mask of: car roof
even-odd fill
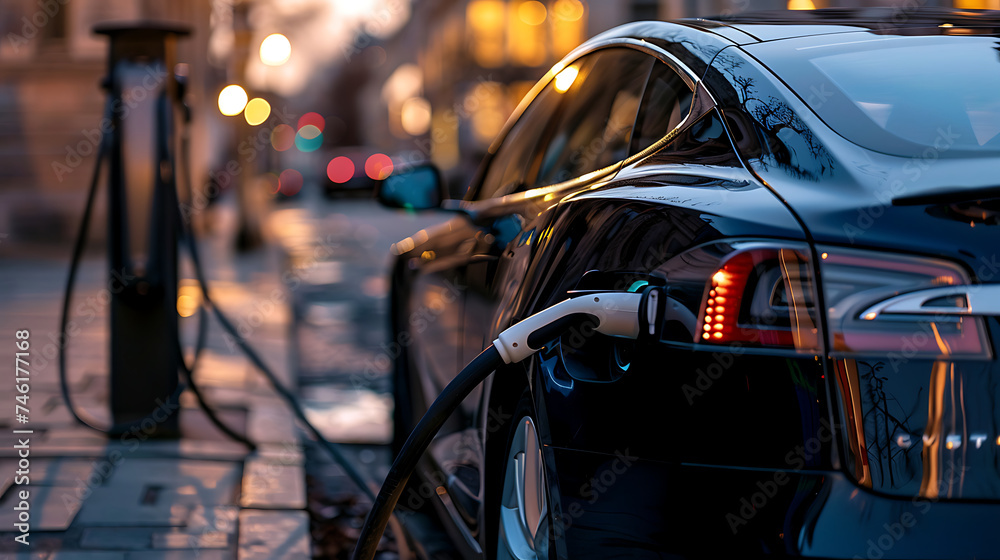
[[[685,24],[723,36],[738,44],[864,31],[902,35],[937,35],[949,33],[948,29],[975,29],[977,34],[1000,34],[1000,10],[967,10],[944,8],[899,6],[901,7],[837,8],[800,11],[796,10],[752,12],[704,18],[679,20]]]

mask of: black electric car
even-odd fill
[[[426,165],[398,171],[381,185],[379,197],[386,205],[416,209],[441,206],[455,211],[454,219],[398,242],[392,282],[397,436],[401,441],[445,384],[504,328],[581,290],[635,291],[651,284],[663,286],[668,298],[660,341],[609,338],[583,326],[546,343],[531,360],[496,372],[445,425],[400,505],[432,503],[465,555],[490,558],[740,558],[772,555],[829,558],[998,558],[996,527],[1000,526],[1000,323],[1000,13],[899,8],[757,15],[624,25],[591,39],[550,70],[522,102],[494,144],[463,201],[441,200],[438,171]]]

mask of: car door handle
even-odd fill
[[[924,321],[929,316],[939,317],[941,321],[958,322],[963,316],[1000,316],[1000,284],[984,284],[982,285],[969,285],[951,286],[919,290],[890,297],[868,308],[859,315],[862,320]]]

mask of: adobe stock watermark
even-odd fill
[[[253,311],[242,313],[236,320],[234,325],[240,340],[245,341],[260,327],[282,306],[288,303],[292,293],[299,289],[304,280],[316,265],[332,256],[340,246],[340,242],[334,234],[329,234],[313,247],[311,254],[298,266],[284,271],[281,276],[282,285],[274,287],[263,297],[253,298]],[[237,353],[240,347],[239,340],[227,331],[223,333],[224,340],[231,353]]]
[[[946,152],[961,138],[960,134],[953,132],[950,126],[946,128],[938,128],[931,146],[926,147],[919,156],[914,156],[901,166],[901,171],[906,177],[906,182],[901,179],[894,179],[883,189],[875,193],[876,204],[859,209],[854,223],[844,222],[843,231],[849,242],[853,244],[869,230],[873,227],[874,223],[885,214],[886,208],[892,206],[892,199],[903,193],[907,182],[915,182]]]
[[[755,489],[750,495],[740,498],[738,505],[734,511],[726,514],[725,518],[733,535],[746,525],[777,496],[780,490],[792,480],[790,473],[800,472],[824,449],[824,445],[833,439],[835,430],[825,418],[819,420],[821,426],[816,435],[811,437],[787,453],[783,459],[787,468],[774,471],[770,477],[755,482]]]
[[[74,145],[65,146],[66,154],[61,161],[55,159],[51,163],[51,167],[58,181],[62,182],[64,178],[80,166],[84,159],[98,152],[103,139],[114,132],[114,123],[113,118],[104,116],[95,128],[81,130],[82,139]],[[117,114],[119,121],[125,120],[133,110],[151,94],[158,90],[168,76],[167,70],[162,67],[147,66],[146,74],[142,79],[140,83],[126,90],[111,103],[112,114]]]
[[[588,481],[582,484],[579,489],[579,495],[586,500],[588,504],[593,505],[597,503],[640,458],[631,455],[629,449],[622,450],[615,450],[614,458]],[[554,517],[551,535],[554,538],[562,538],[568,529],[586,513],[586,508],[578,501],[573,501],[564,510],[564,515]]]
[[[241,139],[237,146],[237,157],[232,158],[215,170],[209,171],[209,178],[201,184],[200,188],[192,188],[191,200],[180,202],[181,215],[185,224],[189,224],[194,216],[204,211],[215,198],[241,175],[246,167],[254,163],[271,144],[271,135],[278,125],[293,122],[293,113],[285,106],[272,112],[265,124],[259,125],[255,131]],[[181,172],[190,173],[189,169]]]
[[[27,46],[32,40],[36,38],[43,29],[48,26],[64,7],[68,4],[70,0],[36,0],[37,10],[30,16],[22,16],[20,33],[9,32],[7,36],[8,41],[15,53],[20,53],[21,48]]]
[[[59,351],[66,351],[69,341],[79,335],[83,328],[93,323],[111,303],[112,296],[120,294],[138,278],[131,274],[123,267],[121,270],[110,270],[106,286],[98,290],[96,294],[89,296],[75,307],[74,315],[81,317],[68,319],[66,326],[65,334],[53,331],[49,331],[46,335],[49,341],[35,356],[34,367],[36,371],[43,371],[47,368],[51,361],[56,359]]]
[[[164,400],[156,398],[157,408],[146,417],[139,421],[134,422],[130,430],[122,434],[119,438],[119,443],[126,446],[124,451],[117,448],[112,448],[106,457],[93,462],[91,471],[86,479],[78,478],[72,491],[66,491],[61,494],[62,503],[68,512],[72,513],[78,510],[81,504],[91,496],[96,488],[100,486],[109,478],[116,468],[120,467],[126,460],[128,456],[135,452],[155,431],[157,427],[176,414],[180,407],[178,399],[170,398]]]
[[[422,334],[437,321],[450,304],[455,303],[468,286],[445,278],[441,298],[440,305],[432,305],[423,304],[409,313],[406,323],[407,327],[394,335],[394,339],[381,345],[379,354],[367,360],[364,369],[359,373],[352,374],[350,379],[354,389],[359,390],[368,389],[392,367],[393,360],[399,359],[404,351],[414,344],[416,335]]]
[[[902,511],[896,518],[886,521],[882,526],[883,532],[876,537],[867,540],[866,545],[865,555],[854,555],[854,559],[880,560],[899,542],[914,530],[918,524],[922,516],[927,514],[931,509],[932,505],[940,500],[940,495],[946,492],[947,488],[956,482],[956,474],[966,470],[962,467],[958,467],[953,461],[949,461],[947,468],[942,474],[937,495],[930,497],[914,496],[910,501],[911,510]]]
[[[419,164],[431,158],[433,154],[435,146],[445,143],[452,137],[451,129],[457,128],[461,122],[469,120],[486,100],[500,91],[500,84],[494,80],[492,74],[476,77],[477,87],[472,88],[472,93],[453,103],[451,107],[440,111],[441,115],[439,123],[429,130],[425,137],[419,137],[412,139],[415,149],[402,153],[402,164]]]
[[[428,473],[428,479],[416,486],[409,485],[404,496],[400,498],[400,503],[406,506],[409,510],[418,511],[425,506],[428,500],[438,496],[438,488],[448,488],[446,476],[438,472]],[[452,453],[442,453],[442,456],[455,457],[454,461],[449,465],[468,464],[472,460],[481,456],[478,439],[460,438],[452,444]],[[484,428],[486,435],[494,434],[506,426],[513,419],[513,415],[504,411],[503,406],[488,407]],[[398,517],[404,517],[411,512],[406,510],[398,512]],[[442,470],[447,472],[452,470],[447,463]]]
[[[880,31],[885,31],[899,26],[908,22],[913,14],[928,3],[923,0],[903,0],[905,1],[894,3],[891,7],[891,11],[889,17],[883,20],[877,21],[876,26]]]

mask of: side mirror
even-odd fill
[[[436,208],[440,207],[443,197],[443,183],[440,172],[433,164],[426,163],[412,166],[401,170],[397,170],[376,185],[376,198],[382,205],[392,208],[400,208],[412,210],[420,210]]]

